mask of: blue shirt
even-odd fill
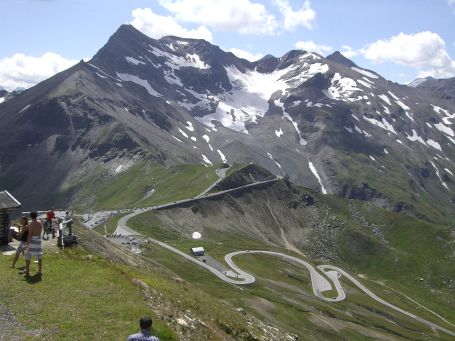
[[[159,338],[158,338],[154,336],[148,331],[141,331],[141,332],[131,335],[127,338],[127,341],[160,341]]]

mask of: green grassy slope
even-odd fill
[[[132,283],[132,273],[128,273],[99,257],[89,255],[83,249],[75,248],[63,251],[45,250],[43,276],[40,281],[38,277],[31,277],[27,280],[14,269],[10,268],[12,257],[0,256],[0,281],[1,303],[14,312],[17,321],[21,324],[10,330],[4,330],[4,341],[18,337],[29,340],[119,340],[138,330],[138,317],[151,314],[154,321],[154,333],[163,340],[177,340],[175,333],[151,312],[138,287]],[[22,258],[18,264],[23,264]],[[36,268],[36,264],[31,267]]]
[[[322,222],[341,221],[343,226],[333,239],[321,226],[310,230],[308,240],[299,240],[297,244],[308,255],[312,254],[312,242],[318,242],[322,248],[330,249],[338,256],[328,263],[339,265],[355,275],[362,274],[359,280],[369,287],[381,297],[415,314],[449,329],[453,328],[433,314],[405,297],[406,295],[455,323],[455,295],[451,278],[455,278],[455,269],[453,258],[455,243],[450,241],[449,231],[445,228],[375,207],[369,203],[354,201],[349,202],[340,198],[312,193],[316,201],[318,216]],[[399,339],[451,339],[445,335],[436,336],[424,326],[387,308],[372,300],[348,282],[342,281],[348,288],[348,300],[333,305],[318,301],[314,298],[308,285],[308,276],[302,269],[294,268],[283,275],[284,264],[278,260],[269,259],[265,261],[262,256],[238,257],[238,263],[246,269],[259,276],[260,280],[251,288],[244,289],[252,296],[240,299],[236,293],[217,295],[217,291],[211,288],[210,273],[202,274],[193,266],[164,250],[153,248],[154,258],[188,280],[201,283],[208,292],[223,300],[229,299],[235,304],[255,302],[260,298],[276,306],[272,315],[256,307],[250,309],[268,318],[281,327],[301,335],[311,335],[316,339],[362,339],[367,333],[363,328],[388,335],[399,335]],[[222,263],[225,253],[243,249],[261,249],[286,251],[279,239],[262,240],[254,239],[248,232],[249,218],[256,211],[262,211],[260,204],[266,201],[270,202],[272,194],[282,193],[283,188],[277,185],[266,194],[254,193],[254,203],[245,195],[235,198],[236,204],[232,204],[233,197],[210,203],[210,208],[199,213],[204,204],[196,204],[190,207],[148,213],[136,217],[130,221],[130,226],[144,234],[167,242],[183,251],[188,251],[190,247],[202,245],[210,255]],[[319,325],[324,323],[308,312],[317,312],[329,320],[329,324],[342,326],[343,331],[332,335]],[[254,217],[255,225],[274,228],[266,218]],[[203,232],[203,239],[197,242],[191,239],[192,228]],[[284,210],[298,219],[310,211]],[[279,217],[279,200],[272,204],[275,217]],[[226,217],[231,217],[231,222],[221,223],[220,212]],[[243,219],[244,226],[236,230],[229,226],[241,224]],[[302,279],[307,284],[297,285],[294,278]],[[296,313],[303,306],[306,313]],[[318,259],[309,260],[317,266]],[[242,212],[238,212],[237,206],[242,206]],[[291,293],[282,290],[292,288]],[[419,335],[423,330],[427,336]],[[210,226],[211,220],[217,223]]]
[[[135,255],[111,243],[93,231],[76,225],[75,230],[80,237],[82,246],[60,250],[54,246],[44,247],[43,274],[41,280],[33,275],[27,281],[23,276],[18,274],[19,269],[11,269],[12,256],[0,255],[0,288],[1,308],[11,311],[15,318],[11,329],[2,330],[0,339],[49,340],[125,340],[128,335],[137,331],[138,320],[141,316],[148,315],[154,319],[153,333],[163,340],[254,340],[261,339],[263,334],[260,323],[237,311],[230,305],[216,299],[202,290],[197,283],[186,282],[154,261],[156,257],[154,250],[145,252],[142,256]],[[36,264],[32,264],[32,275],[36,269]],[[229,290],[239,290],[231,285]],[[22,258],[17,266],[24,263]],[[183,319],[188,325],[182,324]]]
[[[225,253],[242,249],[264,249],[288,252],[284,238],[306,255],[307,259],[315,265],[322,263],[338,265],[354,275],[381,297],[415,314],[449,329],[453,328],[417,303],[424,305],[455,323],[454,263],[455,243],[447,227],[429,223],[378,208],[368,202],[348,201],[335,196],[323,195],[281,182],[265,188],[251,189],[210,200],[203,200],[181,207],[141,215],[131,220],[129,225],[144,234],[166,242],[186,252],[193,246],[203,245],[211,256],[222,263]],[[333,305],[316,299],[312,293],[308,275],[305,270],[276,258],[255,255],[238,257],[237,263],[257,276],[258,280],[254,285],[241,288],[223,283],[211,274],[167,251],[153,245],[144,250],[144,255],[207,292],[207,306],[213,302],[224,302],[229,308],[242,307],[248,314],[267,319],[282,330],[298,334],[303,340],[362,340],[367,339],[420,340],[451,340],[444,334],[437,335],[424,326],[387,308],[372,300],[348,282],[342,281],[347,288],[348,300]],[[165,168],[144,163],[133,166],[125,172],[99,181],[99,175],[82,186],[93,198],[91,207],[97,209],[140,207],[194,197],[216,180],[215,167],[185,166]],[[117,216],[104,223],[109,233],[114,231]],[[203,240],[193,241],[190,234],[195,231],[202,232]],[[400,179],[392,179],[387,188],[400,186]],[[237,165],[228,170],[230,175],[244,167]],[[94,229],[104,235],[104,224]],[[178,291],[171,291],[170,297],[179,296]],[[222,316],[216,324],[224,325]],[[166,291],[167,282],[160,290]],[[411,302],[406,295],[418,302]],[[207,308],[209,317],[213,312]],[[203,314],[198,304],[198,313]]]
[[[207,168],[201,165],[184,165],[165,167],[145,162],[141,162],[134,165],[125,171],[117,174],[112,174],[105,170],[99,169],[76,184],[77,192],[73,198],[73,207],[77,210],[93,210],[116,209],[139,207],[145,207],[157,204],[170,202],[195,196],[201,193],[218,178],[214,170],[222,165],[215,165]],[[57,197],[65,198],[65,194],[75,190],[72,186],[59,193]]]

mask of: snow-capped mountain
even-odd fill
[[[455,100],[455,77],[447,79],[436,79],[429,77],[423,82],[416,87],[432,97],[453,103]]]
[[[406,83],[406,85],[412,87],[416,88],[418,86],[422,84],[428,80],[433,79],[432,77],[428,77],[424,78],[418,78],[408,83]]]
[[[58,189],[81,169],[89,169],[101,161],[114,170],[121,164],[143,158],[150,158],[163,164],[188,163],[256,163],[280,175],[288,175],[291,181],[329,193],[362,199],[370,199],[391,209],[421,211],[438,210],[442,212],[453,209],[455,182],[455,139],[453,125],[455,118],[455,105],[449,96],[437,97],[441,87],[450,85],[439,83],[428,88],[429,81],[425,81],[415,88],[390,82],[373,71],[361,68],[338,52],[325,58],[315,53],[291,51],[279,58],[268,55],[253,63],[239,58],[205,41],[170,37],[155,40],[145,36],[131,26],[122,25],[90,62],[82,62],[26,91],[0,106],[0,133],[11,137],[0,142],[0,186],[26,192],[30,185],[43,177],[48,189]],[[25,171],[24,159],[35,158],[40,170],[33,174]],[[48,182],[45,174],[54,174]]]
[[[4,102],[5,101],[8,94],[8,91],[7,91],[0,86],[0,104]]]

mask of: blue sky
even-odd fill
[[[16,87],[28,87],[68,67],[80,59],[92,57],[104,44],[121,24],[131,23],[147,35],[157,38],[167,34],[204,38],[226,50],[230,50],[240,56],[253,59],[269,53],[279,57],[291,49],[299,48],[319,52],[324,56],[338,49],[362,67],[373,69],[388,79],[401,83],[407,82],[419,76],[432,76],[443,78],[455,76],[455,0],[384,0],[380,1],[354,0],[158,0],[0,0],[0,85],[10,90]]]

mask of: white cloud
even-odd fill
[[[353,48],[347,45],[344,45],[340,48],[343,50],[339,51],[347,58],[351,58],[358,55],[358,52],[352,49]]]
[[[66,69],[72,66],[78,62],[78,60],[67,59],[57,54],[51,52],[47,52],[40,57],[34,57],[25,55],[21,53],[17,53],[12,56],[0,60],[0,84],[6,89],[10,91],[18,88],[28,88],[52,76],[57,73]]]
[[[455,14],[455,0],[447,0],[448,5],[452,8],[452,11],[453,9]]]
[[[263,34],[268,35],[277,33],[280,26],[275,16],[267,11],[266,7],[263,4],[252,2],[248,0],[159,0],[159,3],[174,16],[175,20],[182,22],[200,24],[219,31],[236,32],[243,34]]]
[[[283,25],[286,31],[294,31],[297,27],[302,26],[306,27],[309,29],[313,29],[313,23],[316,17],[316,13],[311,7],[310,0],[305,0],[302,8],[297,10],[293,10],[288,0],[273,0],[272,2],[279,10],[283,16]]]
[[[310,40],[311,41],[299,41],[294,44],[295,47],[299,49],[306,50],[304,51],[316,52],[322,55],[324,55],[332,51],[332,47],[327,45],[320,44],[316,44],[314,41]]]
[[[236,48],[232,48],[228,50],[238,57],[245,59],[252,62],[256,61],[263,57],[264,55],[260,53],[256,53],[256,54],[240,49]]]
[[[200,26],[195,29],[187,29],[182,26],[171,16],[162,16],[155,13],[149,8],[138,8],[132,11],[133,20],[132,20],[131,24],[146,35],[157,39],[167,35],[172,35],[187,38],[191,38],[204,39],[210,42],[213,42],[213,36],[209,29],[204,26]]]
[[[451,59],[446,49],[445,43],[439,35],[432,32],[426,31],[414,34],[407,34],[401,33],[387,40],[379,40],[370,44],[365,48],[360,51],[364,57],[376,63],[382,63],[388,61],[413,67],[419,70],[419,77],[423,77],[432,76],[436,78],[443,78],[455,76],[455,61]]]

